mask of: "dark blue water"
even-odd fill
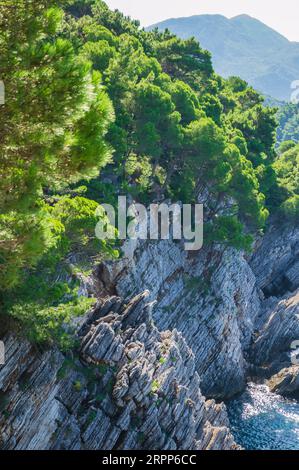
[[[299,450],[299,403],[294,401],[286,400],[278,395],[271,393],[267,387],[263,385],[249,384],[248,388],[244,394],[227,404],[232,432],[235,438],[236,442],[244,448],[250,450]]]

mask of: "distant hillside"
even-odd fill
[[[299,43],[291,42],[280,34],[261,22],[247,15],[243,15],[228,19],[221,15],[201,15],[184,18],[170,19],[149,27],[148,30],[157,27],[161,30],[167,28],[182,38],[193,36],[200,41],[201,45],[212,53],[215,70],[222,76],[238,75],[247,81],[258,90],[279,100],[289,100],[291,93],[291,83],[299,78]]]

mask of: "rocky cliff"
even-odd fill
[[[285,370],[292,387],[296,389],[296,372],[291,362],[292,342],[299,340],[298,256],[299,252],[299,228],[289,227],[284,229],[272,229],[258,242],[251,260],[232,249],[215,248],[212,252],[204,249],[197,253],[188,254],[180,243],[169,240],[156,242],[130,241],[124,245],[124,255],[120,261],[97,266],[92,279],[82,279],[82,294],[96,293],[99,302],[78,325],[78,347],[66,356],[57,350],[39,351],[22,338],[11,335],[5,335],[6,364],[0,367],[0,448],[8,449],[238,449],[230,432],[225,407],[221,402],[244,389],[248,376],[264,380]],[[281,376],[274,383],[281,383]]]
[[[79,332],[80,348],[70,358],[54,350],[41,353],[36,352],[29,343],[10,335],[4,338],[7,350],[6,365],[0,370],[0,400],[1,412],[0,427],[1,431],[0,444],[2,449],[166,449],[228,449],[237,448],[228,429],[229,424],[224,405],[205,400],[200,391],[200,379],[195,367],[194,356],[181,334],[177,330],[160,332],[154,325],[151,314],[153,304],[148,301],[146,292],[125,303],[118,296],[101,301],[87,317]]]
[[[196,368],[201,378],[201,389],[205,395],[218,399],[229,398],[243,389],[246,381],[246,350],[249,346],[255,319],[260,310],[260,300],[256,286],[256,279],[243,255],[229,248],[225,253],[215,250],[212,254],[203,250],[195,255],[188,256],[183,247],[171,241],[162,241],[158,244],[154,242],[141,242],[138,246],[132,247],[134,242],[129,242],[125,249],[126,257],[119,263],[104,267],[102,275],[106,286],[112,287],[118,295],[125,297],[146,290],[151,291],[151,299],[155,302],[153,317],[159,329],[179,329],[195,356]]]

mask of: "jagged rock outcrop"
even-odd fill
[[[250,360],[253,366],[251,370],[253,376],[270,379],[269,385],[272,390],[283,395],[290,395],[289,391],[294,393],[296,388],[296,369],[293,365],[294,355],[299,346],[299,227],[294,225],[282,226],[277,225],[269,229],[267,233],[259,243],[250,263],[256,277],[257,284],[266,297],[262,304],[261,310],[256,320],[255,330],[250,355]]]
[[[6,349],[6,364],[0,368],[0,449],[166,449],[238,449],[228,429],[229,424],[224,406],[205,400],[200,391],[200,379],[196,371],[194,356],[179,331],[159,331],[154,325],[151,314],[152,304],[147,298],[149,293],[144,293],[124,304],[117,296],[100,301],[81,326],[79,336],[81,344],[77,355],[65,356],[57,350],[38,352],[28,342],[10,335],[4,338]]]
[[[295,342],[299,342],[299,289],[295,294],[291,294],[282,300],[274,299],[266,303],[265,318],[268,318],[265,324],[257,334],[253,344],[251,353],[252,357],[252,362],[256,365],[262,367],[268,375],[272,375],[278,372],[282,369],[291,365],[291,356],[294,351]]]
[[[194,353],[196,369],[202,380],[201,387],[206,396],[224,400],[244,389],[247,376],[269,377],[283,368],[291,366],[291,343],[299,339],[298,322],[299,304],[298,297],[293,293],[299,286],[299,271],[298,267],[299,247],[299,226],[292,226],[270,227],[265,236],[257,242],[252,258],[248,261],[243,254],[231,249],[214,249],[212,254],[204,249],[197,253],[187,254],[181,245],[170,240],[157,242],[143,241],[130,241],[124,246],[125,257],[117,263],[101,265],[99,278],[104,280],[103,287],[125,297],[146,289],[151,291],[151,299],[155,301],[153,316],[159,328],[165,329],[177,328],[181,333]]]
[[[298,244],[299,229],[290,227],[272,230],[259,242],[250,263],[243,254],[234,250],[217,248],[210,252],[205,249],[195,253],[187,253],[182,244],[168,240],[156,242],[130,240],[124,247],[124,255],[118,262],[104,263],[97,267],[93,278],[81,277],[81,294],[88,295],[92,292],[98,297],[98,305],[78,325],[79,349],[66,356],[57,350],[39,351],[23,339],[10,335],[4,338],[6,349],[6,364],[0,368],[0,449],[233,449],[237,448],[230,431],[225,406],[209,398],[225,399],[244,389],[248,375],[267,382],[272,390],[283,395],[297,397],[298,368],[291,363],[292,343],[299,340]]]
[[[286,397],[299,399],[299,365],[294,365],[294,366],[281,370],[278,374],[274,376],[268,381],[268,385],[272,393],[277,393]]]
[[[181,244],[169,240],[157,242],[128,242],[125,247],[125,256],[120,262],[101,266],[99,276],[104,280],[104,288],[113,288],[117,294],[126,297],[146,289],[151,292],[151,299],[155,301],[153,316],[159,329],[178,329],[195,355],[196,370],[201,377],[203,393],[210,397],[221,399],[230,397],[242,390],[246,382],[246,352],[250,344],[256,316],[260,310],[260,299],[254,275],[242,253],[229,248],[224,252],[215,250],[212,255],[204,250],[188,255]]]
[[[256,248],[250,264],[256,278],[258,287],[262,289],[266,297],[281,297],[289,292],[294,292],[299,286],[299,225],[283,225],[277,223],[271,226],[263,238],[261,239]]]

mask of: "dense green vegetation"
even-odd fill
[[[287,197],[281,205],[281,211],[287,220],[299,220],[299,144],[297,144],[293,141],[286,141],[279,147],[279,157],[274,164],[274,166],[278,179],[279,186],[287,193]]]
[[[63,12],[56,4],[67,2],[32,1],[8,2],[1,4],[0,21],[0,62],[1,78],[5,84],[6,102],[1,108],[0,133],[0,205],[1,209],[0,224],[0,285],[3,308],[19,318],[34,316],[34,311],[43,310],[55,306],[55,311],[48,320],[49,331],[55,322],[60,325],[67,316],[66,309],[59,306],[60,302],[70,305],[69,296],[64,293],[60,298],[50,298],[46,294],[55,277],[51,280],[56,268],[56,263],[64,258],[73,243],[86,244],[91,225],[95,224],[94,207],[91,207],[91,201],[82,199],[76,205],[66,197],[58,198],[57,204],[49,198],[53,191],[65,191],[68,185],[86,177],[95,176],[110,159],[111,149],[104,140],[104,136],[113,117],[113,108],[107,95],[101,87],[99,74],[92,69],[92,64],[76,51],[71,42],[61,35],[63,24]],[[40,295],[25,313],[27,303],[20,293],[22,284],[28,285],[27,297],[39,291]],[[90,222],[82,240],[80,231],[76,230],[79,220],[86,225],[86,221]],[[31,321],[33,329],[38,329],[37,322]],[[45,286],[45,291],[39,290],[42,282]],[[34,266],[39,277],[32,273]],[[52,288],[59,290],[59,282]]]
[[[0,133],[0,206],[0,292],[2,303],[2,314],[21,321],[31,339],[41,342],[55,340],[63,347],[69,347],[72,317],[84,313],[90,301],[79,297],[74,264],[81,264],[80,269],[87,269],[90,260],[117,255],[116,247],[95,238],[94,231],[98,216],[97,203],[115,202],[117,194],[131,194],[135,200],[146,203],[166,198],[190,203],[199,200],[205,204],[205,237],[207,246],[219,243],[249,250],[253,233],[264,228],[270,210],[275,211],[291,197],[292,190],[276,164],[275,141],[276,127],[275,110],[263,106],[263,98],[238,77],[225,80],[214,73],[210,55],[194,39],[182,40],[167,32],[144,32],[138,25],[118,12],[111,12],[101,0],[57,1],[21,1],[8,3],[0,11],[0,29],[6,32],[0,37],[1,77],[6,86],[6,103],[1,108]]]
[[[285,141],[292,140],[299,142],[299,104],[287,103],[280,107],[278,111],[277,117],[279,124],[277,135],[277,141],[279,144]]]

